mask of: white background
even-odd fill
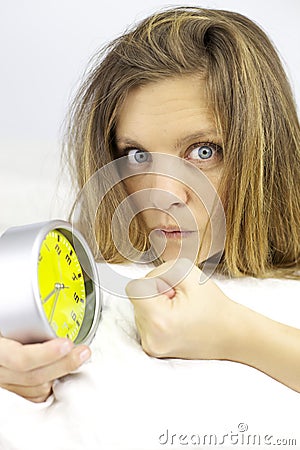
[[[67,190],[68,182],[59,173],[61,126],[71,98],[90,59],[97,49],[124,31],[133,23],[142,19],[154,10],[173,5],[193,5],[233,10],[244,14],[258,23],[272,39],[280,53],[292,84],[298,106],[300,105],[300,0],[231,0],[166,2],[162,0],[149,0],[145,2],[138,0],[115,1],[99,0],[0,0],[0,189],[0,233],[8,226],[38,221],[54,217],[67,218],[70,201]],[[63,183],[58,187],[59,179]]]

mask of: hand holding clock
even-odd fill
[[[43,402],[48,398],[52,391],[52,387],[54,380],[66,375],[80,367],[91,355],[89,347],[85,345],[81,345],[75,346],[73,342],[67,339],[61,338],[57,338],[43,343],[31,344],[22,344],[16,341],[0,336],[0,387],[15,393],[33,402]]]
[[[51,393],[54,380],[64,376],[75,370],[90,357],[91,352],[88,346],[96,332],[101,314],[101,302],[97,270],[92,254],[83,236],[67,222],[55,220],[41,223],[9,228],[0,238],[0,274],[2,279],[8,281],[0,299],[0,387],[4,388],[35,402],[45,401]],[[18,283],[14,282],[18,273]]]

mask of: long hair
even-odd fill
[[[276,50],[262,29],[246,17],[234,12],[188,7],[177,7],[154,14],[112,42],[94,58],[92,67],[73,102],[66,137],[66,146],[76,186],[79,191],[97,170],[116,158],[114,141],[118,112],[130,90],[134,87],[168,78],[193,74],[206,79],[207,92],[223,147],[224,169],[219,192],[226,215],[226,240],[224,254],[218,270],[233,276],[299,276],[300,258],[300,130],[295,104],[289,83]],[[89,198],[84,204],[78,225],[89,240],[92,232],[96,234],[97,244],[93,249],[96,256],[100,253],[108,262],[123,262],[123,258],[114,245],[110,228],[112,217],[118,205],[127,195],[121,183],[110,190],[102,201],[95,218],[90,216]],[[130,228],[130,239],[134,247],[142,251],[147,248],[147,239],[140,219],[134,218]],[[122,236],[122,218],[119,217],[119,232]],[[97,197],[97,191],[90,194]]]

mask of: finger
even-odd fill
[[[172,286],[164,278],[163,280],[163,275],[173,268],[175,261],[174,259],[163,264],[149,272],[145,277],[137,280],[132,280],[127,284],[126,288],[126,292],[129,297],[133,300],[142,299],[153,297],[162,294],[166,294],[170,298],[174,297],[175,292]]]
[[[4,384],[1,387],[22,397],[28,400],[35,402],[43,402],[51,395],[52,391],[53,382],[49,382],[38,386],[30,387],[20,385]]]
[[[131,300],[135,301],[135,300],[151,298],[157,295],[158,295],[158,290],[156,284],[155,279],[146,279],[142,278],[142,279],[131,280],[127,285],[125,289],[128,296]]]
[[[175,295],[175,288],[178,284],[182,283],[191,272],[192,270],[196,269],[192,261],[186,258],[183,258],[175,260],[169,261],[156,268],[147,274],[145,278],[131,281],[126,285],[126,292],[129,298],[134,301],[140,299],[150,298],[160,294],[164,294],[171,298]],[[200,270],[197,269],[198,272],[197,277],[199,277]]]
[[[153,298],[163,294],[168,296],[168,298],[172,298],[174,296],[175,292],[165,281],[159,278],[143,278],[141,279],[133,280],[128,283],[126,287],[126,292],[129,298],[133,301],[149,299],[153,299]]]
[[[24,371],[47,365],[62,358],[71,351],[74,345],[70,340],[61,338],[55,339],[39,344],[28,344],[24,345],[16,341],[0,337],[0,365],[9,369],[17,371]]]
[[[91,352],[88,346],[81,345],[81,346],[76,347],[66,356],[45,366],[43,366],[29,370],[19,370],[19,371],[8,369],[4,367],[0,367],[0,384],[2,385],[6,383],[13,385],[21,385],[30,387],[38,386],[62,377],[77,369],[91,356]]]
[[[195,272],[192,276],[197,273],[196,277],[197,281],[201,271],[196,267],[192,261],[187,258],[180,258],[178,259],[169,261],[161,265],[148,273],[146,277],[158,277],[166,283],[172,288],[174,288],[179,284],[183,282],[191,272]]]
[[[51,394],[49,394],[45,396],[31,397],[28,398],[24,397],[28,400],[35,403],[41,403],[46,401],[50,395]]]

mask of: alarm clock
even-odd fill
[[[91,251],[82,234],[69,223],[61,220],[50,221],[9,228],[0,238],[0,278],[1,282],[0,303],[0,332],[2,336],[16,340],[22,343],[29,343],[42,342],[56,337],[67,338],[76,344],[83,343],[89,344],[92,340],[98,327],[101,315],[101,296],[97,268]]]

